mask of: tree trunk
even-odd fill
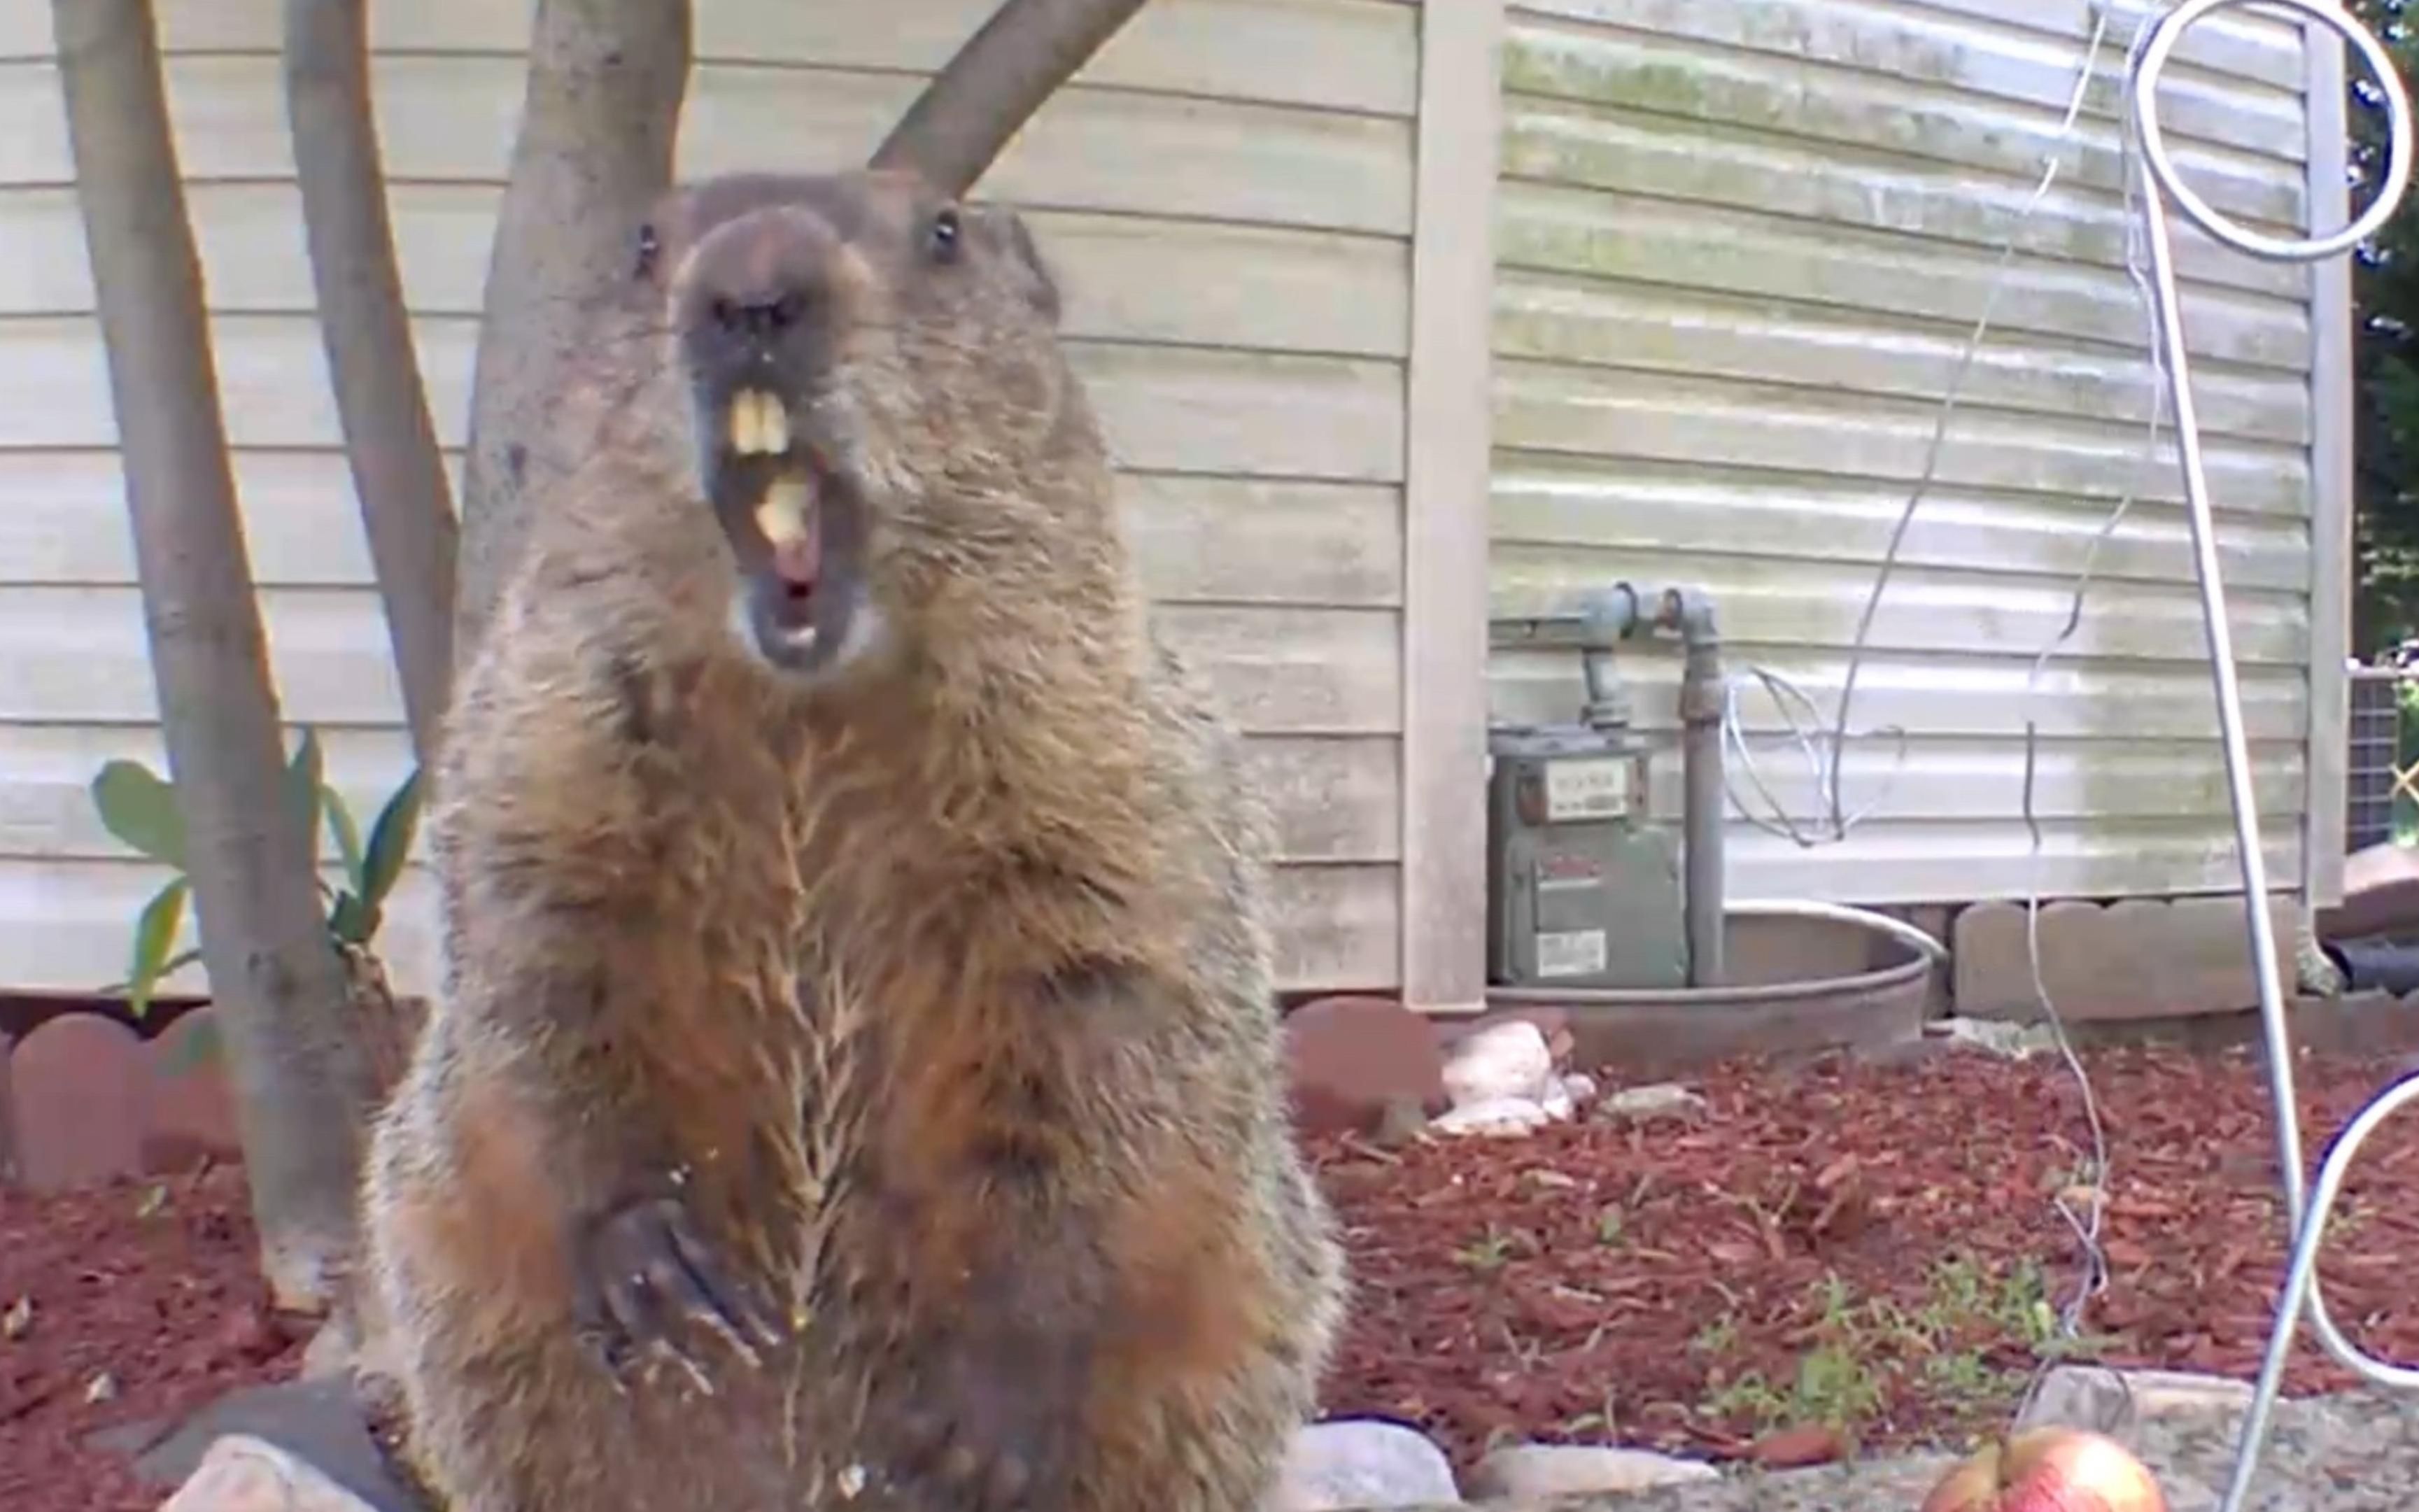
[[[607,296],[634,270],[636,229],[652,201],[669,186],[690,61],[691,25],[689,0],[541,0],[535,18],[523,114],[491,257],[476,358],[465,480],[455,653],[457,666],[471,656],[522,539],[524,501],[585,453],[593,417],[558,403],[570,360],[585,348],[637,336]]]
[[[450,486],[427,407],[403,296],[372,109],[363,0],[287,0],[285,63],[290,128],[327,361],[418,761],[431,768],[451,680],[456,537]]]
[[[53,0],[70,147],[108,365],[153,670],[172,779],[184,801],[189,872],[207,971],[229,1062],[265,1271],[280,1304],[315,1310],[330,1302],[352,1236],[352,1196],[364,1067],[341,1018],[346,983],[321,913],[301,812],[285,799],[280,724],[226,448],[199,261],[182,193],[149,8],[144,0]]]
[[[1071,77],[1143,7],[1145,0],[1005,0],[916,100],[874,153],[871,165],[879,168],[913,167],[942,192],[954,195],[966,193],[1033,114]]]

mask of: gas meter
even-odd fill
[[[1489,732],[1488,974],[1496,983],[1523,987],[1651,989],[1687,986],[1689,965],[1680,841],[1674,826],[1652,823],[1648,810],[1648,751],[1628,727],[1626,703],[1613,682],[1609,650],[1586,652],[1590,700],[1581,723],[1493,727]]]

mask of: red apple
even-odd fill
[[[1923,1503],[1919,1512],[2167,1512],[2164,1496],[2149,1470],[2127,1448],[2104,1435],[2054,1424],[1992,1441],[1943,1476]]]

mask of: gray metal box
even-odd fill
[[[1689,975],[1678,837],[1672,827],[1647,821],[1647,753],[1623,732],[1571,727],[1499,728],[1490,732],[1488,944],[1489,980],[1512,986],[1644,989],[1686,986]]]

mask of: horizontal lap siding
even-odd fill
[[[982,188],[1025,208],[1067,288],[1066,326],[1120,463],[1123,511],[1160,614],[1240,724],[1281,825],[1280,966],[1288,987],[1383,985],[1399,973],[1403,373],[1406,350],[1417,9],[1393,0],[1159,0],[1021,135]],[[75,202],[46,11],[16,6],[0,22],[0,221],[18,255],[0,262],[0,988],[85,990],[119,977],[133,914],[160,879],[100,828],[85,788],[101,761],[127,754],[162,764],[104,364]],[[162,8],[170,100],[207,276],[225,409],[276,674],[288,718],[320,727],[336,787],[364,815],[408,769],[398,691],[325,375],[284,116],[274,0]],[[372,8],[377,100],[408,302],[440,440],[458,477],[482,284],[523,85],[529,7],[480,0]],[[859,162],[992,0],[904,0],[867,12],[763,0],[701,0],[681,172]],[[433,965],[433,915],[425,878],[415,873],[389,928],[398,973],[424,985]]]
[[[1492,594],[1498,612],[1532,612],[1609,580],[1702,585],[1717,602],[1730,668],[1782,672],[1815,700],[1826,739],[1862,611],[2009,236],[2056,138],[2091,25],[2086,4],[1990,0],[1518,0],[1508,23],[1497,232]],[[1732,889],[1876,902],[2020,895],[2035,878],[2022,810],[2026,673],[2066,620],[2074,575],[2120,495],[2138,500],[2102,549],[2080,626],[2038,682],[2040,884],[2048,892],[2103,894],[2225,887],[2234,876],[2229,812],[2174,447],[2144,455],[2152,397],[2143,313],[2129,277],[2117,104],[2134,10],[2112,28],[2059,177],[2026,226],[1866,643],[1851,720],[1843,807],[1874,810],[1843,842],[1803,847],[1732,813]],[[2255,263],[2180,225],[2178,250],[2265,834],[2279,879],[2298,874],[2309,707],[2313,338],[2307,270]],[[2222,209],[2274,232],[2303,224],[2307,148],[2299,34],[2267,22],[2214,21],[2189,35],[2163,93],[2163,116],[2183,171]],[[1750,679],[1737,692],[1754,760],[1731,784],[1752,813],[1770,817],[1757,779],[1810,830],[1826,809],[1776,702]],[[1582,694],[1575,657],[1525,652],[1494,656],[1490,697],[1498,718],[1570,718]],[[1675,657],[1645,647],[1626,658],[1641,720],[1661,742],[1653,796],[1662,814],[1679,813]]]

